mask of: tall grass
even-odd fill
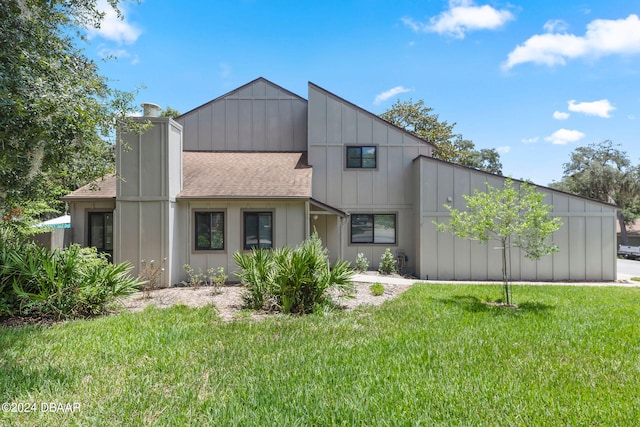
[[[274,316],[261,321],[221,322],[213,308],[192,309],[181,307],[69,323],[48,328],[0,329],[0,402],[79,402],[82,409],[73,413],[0,413],[0,425],[294,425],[493,425],[569,425],[632,426],[640,419],[640,329],[637,324],[640,301],[640,289],[610,288],[532,287],[516,286],[521,308],[516,310],[484,304],[502,294],[500,286],[417,285],[380,308],[368,308],[348,313],[302,316]]]

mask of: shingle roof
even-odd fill
[[[177,197],[186,198],[311,198],[312,167],[308,166],[306,153],[298,152],[183,152],[183,189]],[[94,199],[115,198],[117,178],[114,173],[77,189],[72,193],[63,197],[64,200]]]
[[[111,199],[116,197],[116,188],[117,178],[115,174],[109,174],[78,189],[62,198],[64,200],[95,199]]]
[[[183,191],[177,196],[182,198],[253,197],[280,198],[311,198],[311,186],[312,168],[307,165],[306,153],[296,152],[183,152]]]

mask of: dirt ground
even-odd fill
[[[181,304],[191,307],[198,307],[211,304],[217,308],[222,319],[228,321],[241,317],[247,317],[247,313],[242,313],[242,297],[243,287],[239,285],[224,286],[219,293],[214,294],[211,287],[200,287],[196,288],[184,287],[175,287],[153,290],[146,296],[141,291],[123,301],[124,309],[131,312],[144,310],[148,306],[153,305],[159,308],[166,308],[174,305]],[[411,284],[383,284],[385,289],[383,294],[375,297],[370,290],[371,283],[355,282],[356,292],[354,298],[341,298],[334,296],[337,303],[342,307],[347,310],[364,305],[378,306],[384,302],[395,297],[409,288]],[[260,318],[261,314],[257,313],[250,316]]]

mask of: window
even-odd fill
[[[113,212],[88,212],[88,228],[89,232],[88,241],[88,246],[96,248],[98,252],[105,253],[109,255],[112,259],[113,253]]]
[[[375,169],[377,166],[377,151],[375,146],[347,146],[347,168],[356,168]]]
[[[351,244],[396,244],[396,214],[351,214]]]
[[[272,212],[244,212],[244,249],[248,250],[255,247],[262,248],[273,248],[273,242]]]
[[[195,212],[195,250],[224,250],[224,212]]]

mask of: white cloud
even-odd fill
[[[533,144],[538,142],[539,141],[539,137],[536,137],[538,136],[530,138],[522,139],[521,142],[525,144]]]
[[[570,116],[570,114],[565,112],[555,111],[553,114],[553,118],[557,120],[565,120],[569,118]]]
[[[134,65],[139,63],[139,57],[137,54],[133,54],[127,50],[119,48],[120,49],[113,49],[108,47],[100,44],[98,54],[101,58],[106,59],[129,59],[131,64]]]
[[[568,143],[575,142],[585,137],[585,134],[579,131],[575,130],[568,130],[563,128],[556,131],[548,137],[545,137],[545,140],[553,144],[558,145],[564,145]]]
[[[97,9],[105,14],[99,29],[89,28],[88,33],[89,37],[99,36],[105,39],[117,42],[119,44],[131,44],[135,42],[141,34],[141,30],[125,19],[119,17],[116,11],[108,4],[106,0],[99,0],[97,4]],[[122,3],[120,8],[123,8]]]
[[[510,152],[511,148],[510,146],[501,146],[496,148],[497,151],[502,154],[506,154],[506,153]]]
[[[600,117],[605,118],[611,118],[610,112],[616,109],[607,99],[602,99],[602,100],[590,102],[584,102],[578,103],[574,100],[570,100],[568,103],[568,108],[570,111],[582,113],[587,115],[591,115]]]
[[[550,66],[565,65],[567,60],[583,57],[591,57],[596,58],[611,55],[627,55],[640,53],[640,20],[637,15],[631,14],[626,19],[610,20],[600,19],[594,20],[588,24],[584,37],[566,33],[549,33],[533,36],[510,52],[507,59],[502,67],[507,70],[519,64],[530,62]],[[545,30],[554,27],[545,25]]]
[[[550,20],[545,23],[543,27],[543,28],[547,33],[564,32],[568,29],[568,25],[565,20],[558,19],[554,19],[556,20]]]
[[[403,93],[411,92],[411,89],[406,88],[403,86],[397,86],[388,90],[377,95],[374,100],[374,105],[378,105],[383,102],[391,98],[396,95]]]
[[[402,18],[402,22],[408,27],[416,32],[434,32],[443,35],[449,35],[461,39],[465,37],[465,33],[469,31],[480,30],[491,30],[499,28],[514,18],[513,14],[506,9],[498,10],[488,5],[476,6],[473,0],[449,0],[449,9],[434,17],[430,18],[429,23],[416,22],[411,18]]]

